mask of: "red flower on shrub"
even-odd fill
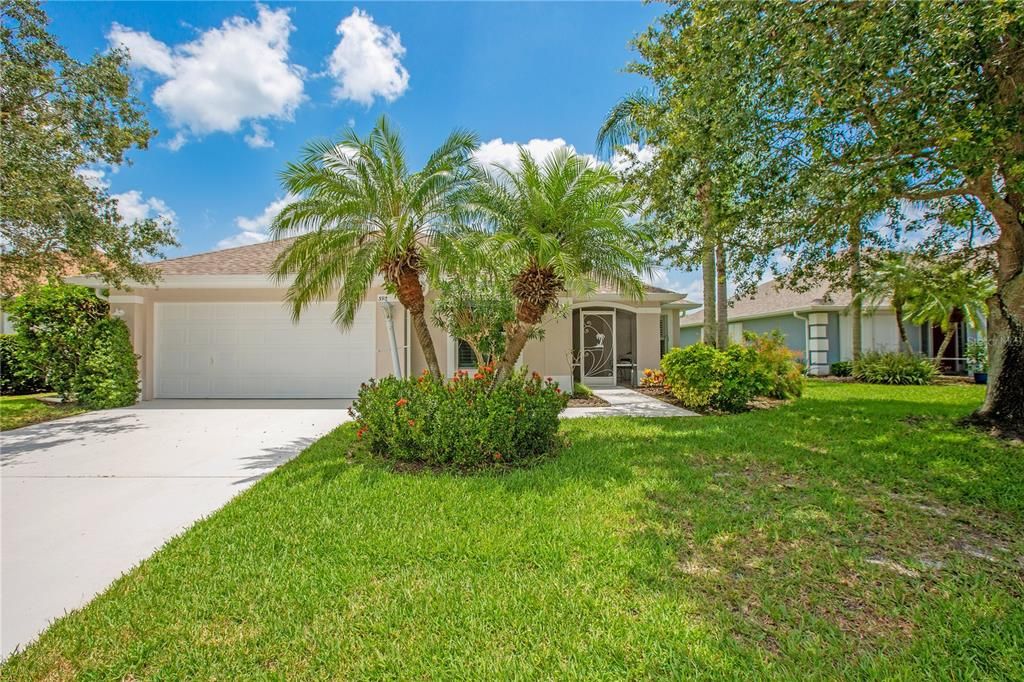
[[[554,379],[550,376],[549,376],[544,380],[548,383],[551,383],[553,380]]]
[[[494,460],[496,461],[500,461],[503,459],[501,453],[499,452],[495,452],[493,456]]]
[[[405,397],[401,398],[395,403],[397,407],[402,407],[407,404],[409,402]]]
[[[538,372],[534,371],[533,373],[532,371],[532,378],[537,381],[541,380],[541,376]]]
[[[481,380],[485,378],[484,375],[479,372],[478,372],[473,375],[474,380]]]
[[[556,387],[555,390],[556,393],[559,394],[562,392],[560,388]]]
[[[366,430],[365,428],[361,428],[357,430],[357,437],[358,439],[362,439],[363,435],[365,434]]]
[[[408,420],[408,424],[410,427],[414,427],[416,423],[414,419],[410,419]]]

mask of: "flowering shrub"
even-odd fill
[[[434,381],[427,373],[417,379],[389,377],[364,383],[351,410],[356,419],[358,435],[375,453],[398,460],[448,466],[468,467],[515,462],[551,451],[557,446],[558,416],[569,400],[551,379],[519,370],[500,383],[495,383],[493,366],[484,366],[473,374],[461,371],[445,382]]]
[[[662,370],[658,369],[644,368],[640,381],[640,385],[646,387],[661,387],[665,385],[665,374]]]
[[[745,343],[757,353],[755,366],[758,376],[757,395],[780,399],[789,399],[801,396],[804,388],[804,378],[802,368],[796,361],[794,352],[786,346],[784,336],[776,330],[770,333],[761,335],[750,333],[744,335]]]

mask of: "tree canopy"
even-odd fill
[[[30,0],[5,0],[0,35],[0,72],[4,73],[0,96],[0,242],[4,271],[4,294],[14,293],[26,284],[63,275],[70,266],[99,273],[110,284],[118,286],[129,280],[152,282],[158,274],[141,263],[160,254],[161,247],[176,244],[170,225],[153,218],[126,223],[104,185],[89,181],[83,171],[127,163],[126,153],[133,148],[144,149],[155,132],[146,121],[144,107],[132,93],[127,54],[120,49],[97,55],[85,63],[73,59],[47,30],[47,17],[37,2]]]

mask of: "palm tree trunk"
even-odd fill
[[[851,285],[851,323],[852,343],[851,347],[852,359],[855,362],[859,360],[862,354],[862,322],[863,310],[861,272],[861,247],[863,238],[860,223],[861,217],[859,216],[851,223],[848,238],[851,255],[850,281]]]
[[[425,300],[423,290],[418,271],[412,267],[401,270],[397,277],[396,288],[399,301],[409,313],[412,326],[418,342],[423,353],[428,370],[435,379],[439,380],[444,378],[440,368],[431,334],[425,316]]]
[[[940,366],[945,353],[950,343],[956,334],[957,328],[954,324],[951,323],[936,353],[934,360],[936,367]]]
[[[717,346],[722,349],[728,348],[729,343],[727,277],[727,270],[725,248],[722,240],[718,239],[715,246],[716,266],[716,300]]]
[[[443,378],[428,325],[423,310],[421,309],[417,312],[410,310],[410,317],[413,329],[423,353],[428,370],[434,378],[439,380]]]
[[[901,352],[909,355],[913,355],[913,350],[910,344],[905,326],[904,317],[903,302],[898,300],[893,302],[900,343]]]
[[[505,351],[498,365],[495,376],[496,382],[502,382],[510,375],[524,348],[535,326],[533,323],[517,321],[506,337]]]

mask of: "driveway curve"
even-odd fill
[[[178,533],[225,504],[228,500],[349,418],[346,400],[155,400],[129,408],[100,411],[10,431],[0,435],[0,659],[31,642],[51,621],[82,605]]]

